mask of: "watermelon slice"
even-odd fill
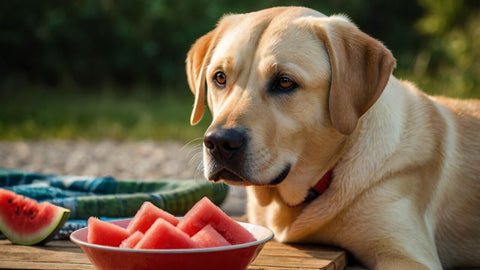
[[[200,247],[197,243],[192,240],[188,235],[177,228],[168,222],[162,219],[157,219],[151,227],[147,231],[142,239],[138,243],[135,247],[137,249],[179,249],[196,248]]]
[[[204,197],[192,207],[180,221],[177,227],[192,237],[204,227],[209,224],[231,244],[239,244],[256,241],[252,234],[231,218],[218,207],[214,204],[206,197]]]
[[[206,225],[204,228],[191,237],[191,239],[198,243],[201,247],[214,247],[227,246],[231,244],[210,225]]]
[[[88,232],[87,241],[90,243],[124,248],[147,249],[181,249],[225,246],[256,241],[251,233],[230,217],[214,204],[205,196],[190,209],[190,210],[180,221],[172,215],[149,202],[145,202],[127,226],[127,228],[121,227],[113,223],[105,222],[91,216],[88,221]]]
[[[91,216],[88,220],[88,230],[87,241],[93,244],[104,245],[118,247],[122,242],[124,240],[130,236],[130,233],[126,229],[109,222],[103,221],[99,219]]]
[[[24,245],[41,245],[46,243],[54,237],[58,231],[68,219],[70,215],[70,210],[54,205],[48,202],[39,203],[34,200],[4,189],[0,189],[0,230],[12,243]]]
[[[127,229],[130,233],[134,233],[135,231],[139,231],[145,233],[158,218],[161,218],[169,222],[175,226],[179,223],[176,217],[171,214],[159,208],[150,202],[146,200],[142,205],[135,215],[127,227]]]
[[[142,232],[138,231],[136,231],[127,238],[124,240],[122,242],[119,247],[122,248],[134,248],[137,243],[144,237],[144,234]]]

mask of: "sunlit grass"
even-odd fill
[[[0,93],[0,140],[39,139],[79,139],[94,140],[105,139],[128,140],[141,140],[145,139],[158,140],[173,140],[188,141],[202,136],[208,124],[208,119],[204,119],[198,126],[190,126],[189,120],[193,99],[188,93],[175,94],[171,91],[157,92],[150,90],[129,91],[129,93],[120,93],[110,90],[102,89],[85,93],[78,91],[60,91],[59,89],[49,90],[43,87],[35,87],[26,91],[21,91],[21,96],[12,91],[8,93]]]

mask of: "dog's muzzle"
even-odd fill
[[[241,182],[246,181],[244,167],[246,160],[246,150],[249,139],[246,128],[240,127],[232,128],[210,127],[205,134],[204,139],[204,145],[211,161],[207,173],[208,180],[216,181],[225,180],[235,182]]]

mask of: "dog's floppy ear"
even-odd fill
[[[189,87],[195,97],[193,109],[190,120],[191,125],[197,124],[203,116],[205,109],[205,79],[206,57],[211,48],[211,42],[215,34],[215,30],[213,30],[208,33],[197,40],[192,46],[187,55],[186,64],[186,70]]]
[[[209,54],[212,49],[212,42],[216,34],[216,30],[212,30],[197,40],[192,46],[187,55],[186,64],[186,70],[188,82],[190,88],[195,97],[193,109],[190,120],[191,125],[197,124],[201,119],[205,110],[205,70],[208,63]]]
[[[318,38],[323,42],[329,56],[331,67],[331,77],[329,99],[329,107],[330,117],[334,127],[340,132],[347,135],[354,131],[360,118],[376,101],[383,91],[395,66],[395,60],[391,52],[380,42],[361,31],[344,16],[333,16],[322,20],[321,24],[316,26]]]

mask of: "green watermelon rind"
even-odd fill
[[[59,208],[56,215],[56,218],[53,218],[49,226],[46,226],[41,230],[34,234],[32,233],[24,236],[15,232],[15,228],[10,229],[0,215],[0,230],[12,243],[22,245],[43,245],[52,240],[65,223],[70,217],[70,210],[62,207],[55,206]]]

